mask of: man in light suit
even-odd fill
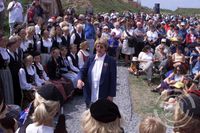
[[[116,95],[116,61],[111,57],[106,54],[106,51],[108,47],[107,42],[106,40],[102,39],[95,41],[96,55],[90,57],[78,74],[78,80],[77,87],[80,89],[85,88],[83,89],[86,105],[87,107],[99,99],[109,99],[111,102]]]

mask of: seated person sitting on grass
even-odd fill
[[[131,74],[138,75],[139,74],[138,71],[138,64],[139,66],[137,57],[133,57],[132,60],[130,67],[129,66],[128,70]]]
[[[184,77],[185,73],[183,67],[181,66],[177,66],[171,74],[161,82],[161,84],[156,87],[157,88],[150,90],[153,92],[160,92],[160,93],[164,90],[172,89],[171,86],[175,85],[176,82],[181,81]]]

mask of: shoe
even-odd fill
[[[155,89],[151,89],[151,92],[153,92],[157,93],[159,91]]]
[[[155,88],[150,90],[152,91],[150,92],[157,92],[155,93],[159,92],[159,88]]]

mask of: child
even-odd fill
[[[139,133],[166,133],[166,128],[161,121],[156,118],[152,117],[148,117],[142,121],[139,126]]]
[[[78,73],[79,71],[78,59],[77,50],[77,45],[73,44],[71,44],[70,49],[70,53],[67,58],[69,62],[70,67],[73,72]]]
[[[138,61],[137,57],[133,57],[132,60],[131,65],[128,69],[129,72],[135,75],[136,75],[140,74],[138,72]]]

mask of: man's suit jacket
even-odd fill
[[[115,97],[116,95],[116,61],[111,57],[107,55],[106,54],[104,61],[102,70],[100,79],[99,92],[99,99],[103,99],[109,97],[107,96]],[[78,75],[78,79],[79,79],[83,80],[85,84],[84,91],[84,95],[86,99],[86,103],[90,103],[91,99],[91,95],[92,81],[92,69],[95,63],[95,55],[91,57],[90,57],[86,63],[85,63],[83,67],[80,71]]]

